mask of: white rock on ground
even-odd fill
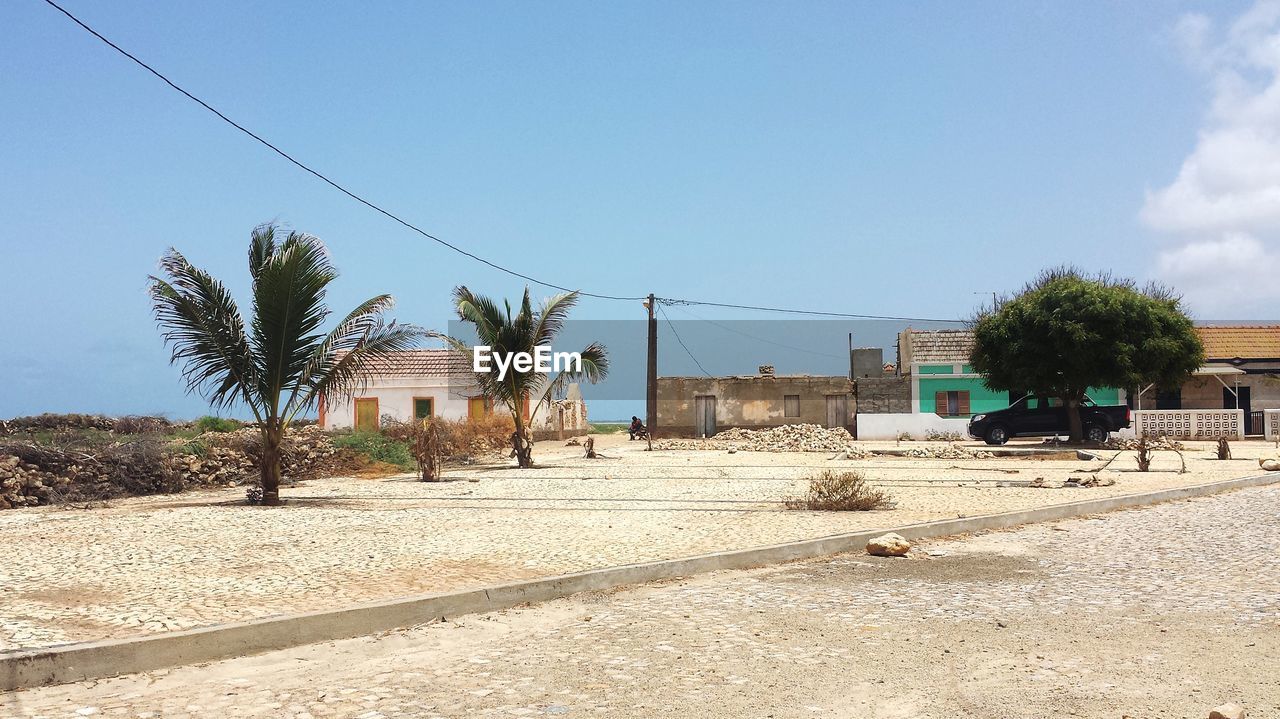
[[[884,556],[893,557],[906,555],[911,548],[911,544],[901,535],[894,533],[887,533],[869,541],[866,546],[866,551],[873,556]]]
[[[1232,703],[1228,703],[1216,707],[1209,712],[1209,719],[1245,719],[1246,716],[1244,707],[1238,704]]]
[[[1276,459],[1260,459],[1259,462],[1261,468],[1265,471],[1271,472],[1280,471],[1280,460]]]

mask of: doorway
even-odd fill
[[[356,398],[355,403],[355,420],[354,427],[356,432],[376,432],[378,428],[379,405],[377,398]]]
[[[1255,434],[1252,419],[1250,386],[1237,386],[1234,394],[1231,388],[1223,387],[1223,408],[1228,409],[1243,409],[1243,426],[1245,435]]]
[[[695,416],[694,420],[695,436],[707,438],[714,436],[716,429],[716,397],[708,394],[703,396],[695,396]]]
[[[831,428],[839,427],[844,428],[848,425],[848,395],[826,395],[826,427]]]

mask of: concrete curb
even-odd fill
[[[603,590],[719,570],[746,568],[862,550],[869,539],[891,530],[909,539],[945,536],[1087,515],[1280,482],[1280,472],[1194,486],[1089,500],[1027,510],[855,532],[790,543],[607,568],[457,592],[425,595],[322,611],[279,616],[148,636],[80,643],[0,655],[0,691],[64,683],[219,660],[318,642],[356,637],[388,630],[414,626],[444,617],[501,610],[521,604],[551,600],[586,591]]]

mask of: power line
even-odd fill
[[[567,292],[575,291],[570,288],[543,281],[497,264],[433,235],[359,195],[295,158],[278,147],[232,119],[203,100],[192,94],[146,63],[108,39],[52,0],[43,0],[88,32],[180,93],[206,109],[231,126],[268,148],[294,165],[317,178],[351,198],[413,231],[447,248],[502,272],[544,286]],[[645,299],[644,297],[624,297],[593,293],[577,290],[580,295],[603,299],[637,301]]]
[[[671,328],[673,334],[680,345],[703,373],[710,378],[712,376],[701,364],[685,344],[676,330],[674,325],[659,303],[656,308],[662,313],[663,317]]]
[[[231,126],[269,149],[300,169],[312,175],[345,195],[414,232],[455,252],[506,274],[523,279],[538,285],[593,298],[623,301],[641,301],[648,298],[642,296],[619,296],[575,290],[565,286],[547,282],[495,263],[436,236],[350,190],[317,170],[305,164],[251,130],[233,120],[206,102],[185,89],[151,66],[104,36],[53,0],[43,1],[86,31],[181,94],[210,112]],[[771,307],[671,298],[658,298],[663,302],[674,305],[696,305],[791,314],[849,318],[962,324],[964,320],[870,315]]]
[[[781,313],[861,319],[923,322],[964,324],[965,320],[953,319],[930,318],[857,314],[823,311],[818,311],[725,303],[659,297],[658,301],[673,305],[696,305]]]
[[[846,359],[839,355],[835,355],[814,350],[794,346],[760,337],[728,327],[712,320],[702,317],[682,307],[682,311],[688,314],[699,321],[706,322],[729,332],[765,343],[792,350],[829,358],[838,359]]]

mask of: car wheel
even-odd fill
[[[1003,445],[1009,440],[1008,431],[1005,427],[996,425],[987,430],[984,440],[989,445]]]
[[[1101,444],[1107,441],[1109,433],[1105,428],[1097,425],[1089,425],[1085,427],[1084,436],[1087,441]]]

